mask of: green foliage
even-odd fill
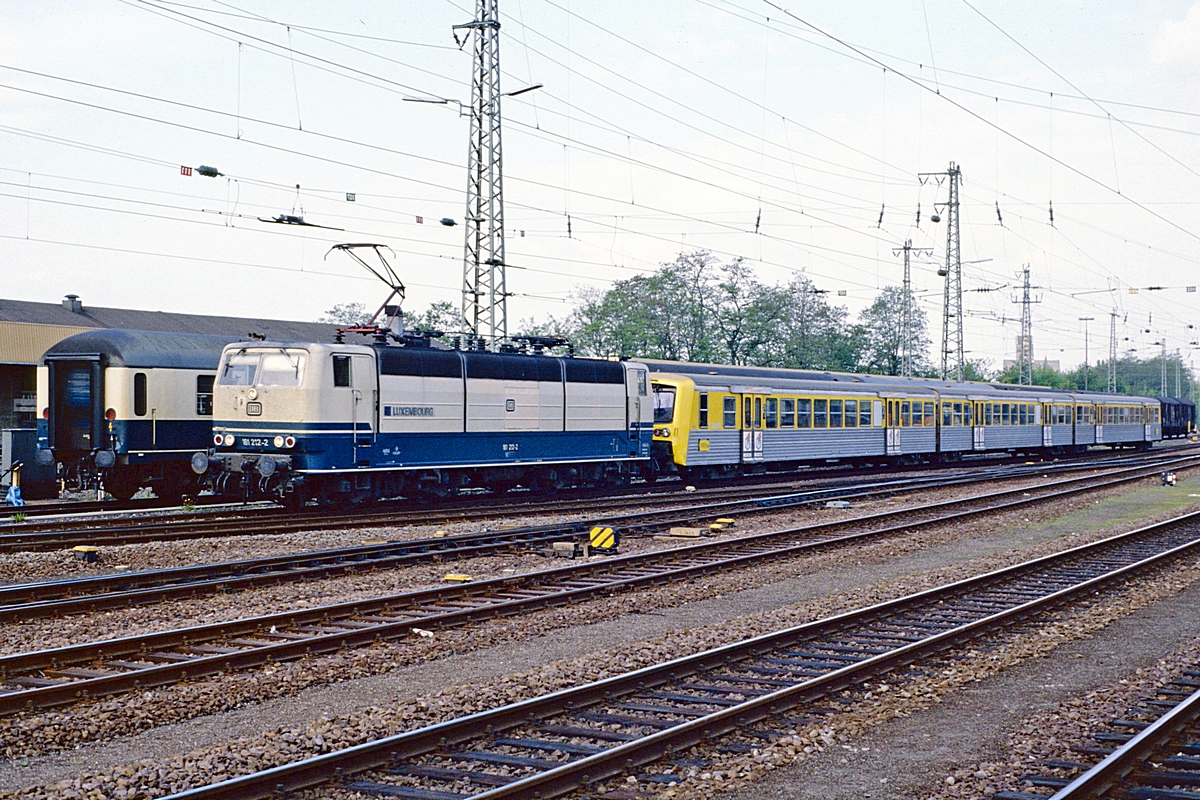
[[[874,302],[860,314],[860,325],[863,331],[863,350],[861,356],[863,371],[887,375],[902,375],[904,344],[907,336],[912,374],[919,374],[931,368],[927,354],[929,347],[925,311],[918,307],[910,291],[907,298],[902,287],[886,286]],[[905,318],[905,304],[909,307],[907,326]]]
[[[345,303],[335,305],[319,318],[317,322],[342,326],[350,326],[364,324],[369,320],[371,313],[363,303]]]
[[[1145,396],[1159,396],[1162,392],[1162,384],[1165,365],[1166,385],[1166,395],[1175,397],[1175,374],[1178,366],[1180,379],[1180,397],[1191,398],[1195,379],[1178,354],[1168,354],[1165,362],[1157,356],[1141,360],[1130,357],[1121,358],[1116,362],[1117,384],[1117,393]],[[1102,392],[1107,391],[1108,363],[1104,361],[1087,369],[1082,365],[1066,374],[1034,365],[1032,384],[1076,391],[1088,390]],[[997,374],[997,381],[1017,384],[1020,369],[1015,365]]]
[[[865,361],[876,357],[879,371],[899,370],[898,362],[885,358],[887,335],[878,335],[879,323],[901,290],[889,286],[873,314],[865,313],[861,324],[849,324],[846,308],[831,305],[806,276],[798,273],[787,285],[767,285],[759,281],[752,268],[739,258],[725,264],[706,251],[683,253],[656,272],[616,282],[606,291],[592,289],[581,292],[578,305],[566,320],[552,320],[553,334],[569,336],[582,354],[601,356],[623,355],[633,357],[838,371],[862,370]],[[923,311],[914,310],[914,363],[919,367],[928,363]],[[897,324],[893,319],[887,328],[892,339],[898,339]]]
[[[405,328],[410,331],[427,330],[439,330],[443,332],[453,332],[462,329],[460,311],[450,301],[436,301],[423,311],[417,314],[406,312],[404,316]]]
[[[13,522],[17,523],[21,523],[26,521],[29,515],[25,512],[17,512],[12,515]]]

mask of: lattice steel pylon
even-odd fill
[[[506,288],[502,175],[498,0],[476,0],[476,17],[472,22],[454,26],[455,31],[465,29],[473,33],[473,69],[467,197],[463,283],[462,318],[465,330],[494,346],[507,337],[507,292]]]
[[[919,254],[931,254],[932,250],[925,248],[913,248],[911,239],[907,239],[902,247],[893,249],[893,254],[898,255],[902,252],[904,257],[904,267],[902,293],[901,324],[900,350],[901,360],[901,376],[912,376],[912,354],[913,344],[911,340],[911,331],[913,316],[911,281],[910,256],[914,250]]]
[[[1117,321],[1118,312],[1115,310],[1110,313],[1110,332],[1109,355],[1107,374],[1107,391],[1110,393],[1116,393],[1117,389]]]
[[[918,176],[923,180],[935,176],[939,183],[943,177],[948,179],[949,197],[947,202],[934,206],[944,208],[947,221],[946,267],[938,272],[945,277],[941,365],[941,378],[945,380],[951,377],[958,381],[963,381],[965,364],[963,329],[962,268],[960,242],[959,186],[961,179],[961,170],[954,162],[950,162],[948,170],[942,173],[922,173]]]
[[[1017,355],[1019,374],[1018,383],[1025,385],[1032,385],[1033,353],[1031,304],[1041,301],[1031,299],[1031,289],[1030,280],[1030,267],[1027,263],[1023,268],[1023,278],[1021,304],[1021,332],[1018,340]]]

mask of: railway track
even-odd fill
[[[949,478],[943,473],[855,486],[855,476],[802,490],[779,493],[779,484],[725,487],[695,493],[675,491],[669,493],[641,492],[613,497],[515,503],[488,503],[477,497],[473,503],[457,504],[447,509],[404,510],[393,507],[357,509],[339,513],[305,511],[297,514],[283,514],[273,507],[216,511],[196,517],[182,515],[92,519],[72,522],[40,520],[0,526],[0,553],[65,549],[79,545],[121,545],[156,541],[290,533],[392,525],[441,524],[516,516],[582,514],[611,511],[618,508],[642,506],[663,500],[694,503],[699,496],[714,505],[727,501],[730,513],[748,504],[772,501],[781,505],[806,503],[824,499],[871,496],[890,491],[897,492],[954,481],[976,480],[995,475],[1086,470],[1118,464],[1133,465],[1170,462],[1163,453],[1091,460],[992,466],[952,473]]]
[[[228,672],[410,636],[414,629],[453,627],[643,589],[876,539],[918,527],[956,521],[1137,480],[1157,473],[1159,467],[1128,468],[1107,474],[1051,481],[1040,488],[1026,487],[853,519],[856,532],[838,532],[846,523],[829,523],[737,537],[668,550],[624,556],[511,576],[131,637],[113,639],[0,658],[0,716],[27,709],[49,707],[224,672]],[[1176,467],[1200,464],[1199,457],[1181,462]]]
[[[1102,758],[1097,764],[1057,761],[1043,763],[1045,772],[1023,778],[1030,788],[1044,791],[1001,791],[993,796],[998,800],[1098,800],[1104,798],[1137,798],[1147,800],[1195,800],[1200,782],[1200,670],[1189,670],[1129,711],[1124,718],[1113,721],[1107,729],[1093,733],[1093,745],[1077,748],[1081,755]]]
[[[1005,633],[1055,608],[1090,601],[1142,574],[1200,552],[1200,513],[1193,513],[1084,546],[894,600],[601,680],[172,795],[172,800],[226,800],[277,797],[286,793],[330,784],[374,796],[447,800],[557,797],[581,789],[596,797],[619,785],[622,791],[652,790],[680,780],[677,770],[690,748],[735,733],[771,740],[774,727],[790,727],[814,702],[882,674],[892,673]]]
[[[413,566],[417,564],[465,559],[544,546],[553,541],[582,537],[595,523],[640,531],[715,518],[728,513],[748,513],[725,503],[709,503],[664,511],[654,511],[566,525],[545,525],[375,544],[166,569],[0,586],[0,622],[27,620],[112,609],[291,582]],[[951,480],[930,477],[878,483],[844,489],[856,496],[911,491],[918,488],[942,487],[973,481],[1023,477],[1040,468],[1010,468],[958,476]],[[938,510],[939,504],[905,509],[808,527],[809,535],[833,535],[836,531],[912,517]],[[828,489],[755,499],[756,511],[776,511],[781,505],[826,500]],[[1112,471],[1056,484],[1060,489],[1076,484],[1089,485],[1092,478],[1121,478],[1121,471]],[[1144,477],[1144,467],[1126,467],[1123,474],[1135,480]],[[1171,459],[1172,469],[1191,462]]]
[[[0,505],[0,512],[22,513],[25,518],[98,514],[139,514],[180,509],[181,505],[154,498],[127,501],[107,500],[75,500],[32,502],[19,508]],[[867,475],[891,475],[934,469],[931,465],[851,467],[843,464],[805,468],[804,472],[771,473],[743,478],[734,486],[718,487],[737,491],[741,487],[773,483],[781,485],[794,484],[814,478],[838,480],[841,474],[852,472],[852,478],[858,480]],[[498,507],[515,502],[522,502],[524,497],[538,497],[518,491],[507,495],[477,494],[447,498],[441,501],[441,506],[453,508],[478,506],[480,502]],[[972,467],[984,464],[995,466],[1023,462],[1025,457],[1016,455],[1005,459],[992,454],[985,458],[968,458],[965,464]],[[1050,464],[1083,460],[1125,459],[1127,455],[1118,451],[1061,457]],[[565,491],[547,504],[583,500],[604,495],[604,490]],[[638,490],[649,494],[678,492],[686,482],[665,482],[637,485]],[[417,501],[396,500],[386,503],[392,511],[428,511],[428,504]],[[193,506],[235,506],[226,500],[202,494],[192,498]],[[1187,444],[1159,444],[1155,449],[1157,454],[1191,446]],[[268,513],[283,514],[281,507],[271,505],[263,510]],[[0,530],[12,522],[0,518]]]

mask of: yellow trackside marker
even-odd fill
[[[77,558],[85,563],[93,563],[99,560],[99,548],[95,546],[80,545],[72,548]]]
[[[708,528],[710,531],[717,532],[724,530],[725,526],[721,524],[715,523],[709,525]]]
[[[612,527],[600,526],[596,526],[591,529],[589,536],[589,542],[591,547],[595,549],[603,550],[615,548],[619,543],[620,537],[618,531]]]
[[[441,530],[434,532],[433,536],[437,538],[445,537],[449,535],[447,531]]]
[[[454,582],[464,583],[472,580],[471,576],[466,574],[452,573],[444,576],[444,580]]]
[[[726,527],[731,527],[735,525],[735,520],[732,518],[717,518],[715,522]]]
[[[388,544],[388,541],[384,540],[368,540],[361,543],[365,546],[375,546]]]

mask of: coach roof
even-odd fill
[[[228,344],[239,341],[239,337],[118,329],[98,329],[75,334],[59,342],[46,351],[43,360],[68,358],[76,356],[100,355],[107,366],[122,367],[201,369],[216,370],[223,348]]]

